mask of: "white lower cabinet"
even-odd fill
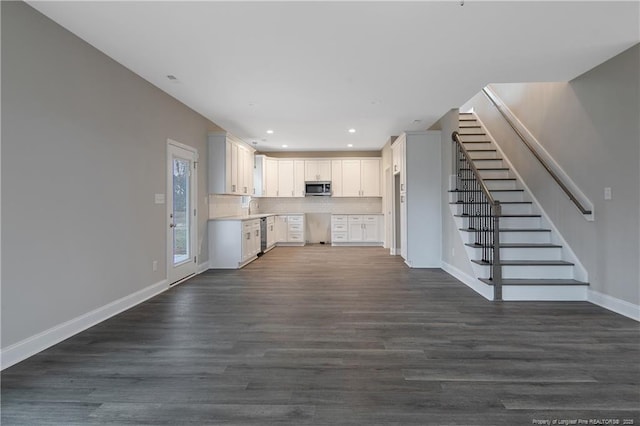
[[[249,220],[211,220],[208,227],[209,237],[209,244],[210,268],[215,269],[236,269],[255,259],[261,248],[261,240],[260,219],[253,219]]]
[[[379,214],[367,214],[363,215],[332,215],[331,220],[331,237],[332,245],[382,245],[382,231],[381,233],[383,215]]]
[[[295,214],[293,215],[278,215],[275,220],[276,232],[276,243],[279,245],[305,245],[305,218],[304,214]]]

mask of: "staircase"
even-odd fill
[[[459,138],[493,198],[500,202],[501,208],[499,232],[499,253],[502,275],[502,300],[586,300],[587,283],[576,278],[576,276],[586,276],[586,272],[579,270],[573,262],[566,260],[571,254],[561,243],[562,239],[552,228],[540,212],[541,211],[503,159],[499,151],[473,113],[459,113]],[[491,215],[480,198],[472,193],[481,191],[468,189],[467,181],[475,181],[474,177],[466,173],[458,178],[457,188],[450,190],[450,206],[478,282],[473,287],[486,297],[493,299],[490,289],[495,283],[491,278],[492,256],[487,260],[486,251],[494,249],[492,239],[479,240],[477,226],[470,226],[471,221]]]

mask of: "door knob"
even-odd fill
[[[172,228],[176,226],[174,223],[170,223],[169,227]]]

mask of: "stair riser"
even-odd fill
[[[520,217],[500,217],[500,228],[540,228],[540,218]],[[465,227],[469,224],[472,219],[468,217],[463,217]]]
[[[524,198],[523,192],[519,191],[509,191],[505,192],[492,192],[492,195],[495,200],[504,201],[524,201],[523,196]]]
[[[495,148],[490,141],[487,141],[483,139],[478,139],[484,141],[482,142],[476,142],[472,143],[467,141],[463,141],[463,146],[464,144],[465,149],[469,150],[470,149],[491,149]]]
[[[502,204],[502,210],[503,214],[531,214],[532,210],[532,204]],[[454,205],[455,210],[455,214],[463,214],[463,205]]]
[[[500,248],[500,255],[502,260],[561,260],[562,253],[560,248]],[[478,248],[469,248],[473,251],[470,257],[473,259],[480,259],[482,256],[482,249]]]
[[[492,189],[517,189],[516,181],[512,180],[500,180],[496,181],[492,180],[486,181],[485,179],[485,183],[487,187],[491,190]]]
[[[474,143],[470,145],[475,146],[479,148],[486,148],[490,147],[491,143],[487,135],[467,135],[460,133],[460,139],[462,143],[473,142],[483,142],[482,144]],[[465,145],[468,149],[469,145]],[[485,143],[488,144],[485,147]]]
[[[502,160],[489,159],[486,159],[482,160],[474,161],[474,165],[478,168],[494,168],[505,167]]]
[[[502,266],[502,275],[504,279],[517,279],[521,278],[530,279],[573,279],[573,266],[569,265],[565,265],[561,266]],[[479,275],[479,277],[488,277],[490,272],[490,266],[475,265],[474,268]]]
[[[486,132],[481,128],[468,128],[464,127],[466,128],[459,128],[458,132],[460,136],[465,135],[475,135],[479,133],[483,134],[483,135],[486,139]]]
[[[550,243],[550,232],[500,232],[500,241],[506,243]]]
[[[550,232],[500,232],[500,241],[503,243],[550,243]],[[462,231],[462,238],[465,243],[476,243],[475,232]],[[458,227],[461,228],[460,224],[457,223]]]
[[[508,170],[498,170],[500,171],[492,170],[480,170],[480,175],[483,179],[492,178],[508,178],[512,177],[509,172]]]
[[[473,159],[487,159],[496,158],[498,154],[496,151],[471,151],[473,152],[469,152],[469,156]],[[476,147],[470,147],[466,149],[482,149],[484,148]]]

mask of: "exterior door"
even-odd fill
[[[167,279],[169,284],[173,284],[195,274],[197,269],[196,259],[197,235],[197,217],[196,202],[197,196],[195,163],[197,159],[197,152],[192,148],[173,141],[168,141],[167,182],[168,195],[167,200],[167,248]]]

